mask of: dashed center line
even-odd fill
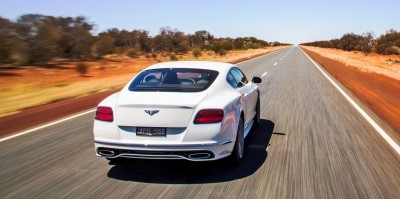
[[[269,72],[264,72],[261,77],[263,77]]]

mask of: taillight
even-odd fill
[[[213,123],[217,123],[222,121],[224,116],[224,111],[220,109],[207,109],[203,110],[200,110],[197,114],[194,121],[195,124],[202,124]]]
[[[113,120],[113,112],[111,108],[109,107],[98,107],[96,111],[96,115],[95,119],[98,120],[112,122]]]

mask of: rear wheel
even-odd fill
[[[241,116],[239,123],[237,132],[237,136],[233,151],[232,150],[231,159],[234,163],[238,164],[242,161],[244,154],[244,124],[243,119]]]

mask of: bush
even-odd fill
[[[114,45],[115,39],[109,35],[104,34],[99,36],[99,40],[95,43],[95,50],[99,57],[109,54],[110,54],[114,51],[115,47]]]
[[[212,48],[212,50],[213,50],[215,54],[219,54],[221,50],[223,50],[222,46],[218,44],[214,44]]]
[[[154,60],[155,59],[157,58],[157,54],[156,53],[152,53],[151,56]]]
[[[76,66],[76,69],[81,75],[82,76],[86,74],[87,74],[87,70],[88,66],[86,64],[82,63],[78,63]]]
[[[131,57],[132,58],[137,58],[138,56],[138,51],[134,49],[132,49],[128,51],[127,56]]]
[[[386,48],[384,52],[384,54],[388,54],[389,55],[391,54],[400,55],[400,48],[396,46],[393,46]]]
[[[197,48],[196,48],[192,50],[192,54],[196,59],[201,56],[202,56],[202,52],[201,49]]]
[[[178,58],[175,54],[171,54],[170,56],[170,60],[173,61],[177,61],[178,59]]]
[[[151,58],[151,55],[150,54],[146,54],[145,57],[147,58]]]
[[[217,53],[221,56],[223,56],[227,54],[227,50],[223,49],[222,49]]]

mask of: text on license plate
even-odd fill
[[[143,136],[166,136],[166,128],[149,127],[137,127],[136,130],[136,135]]]

